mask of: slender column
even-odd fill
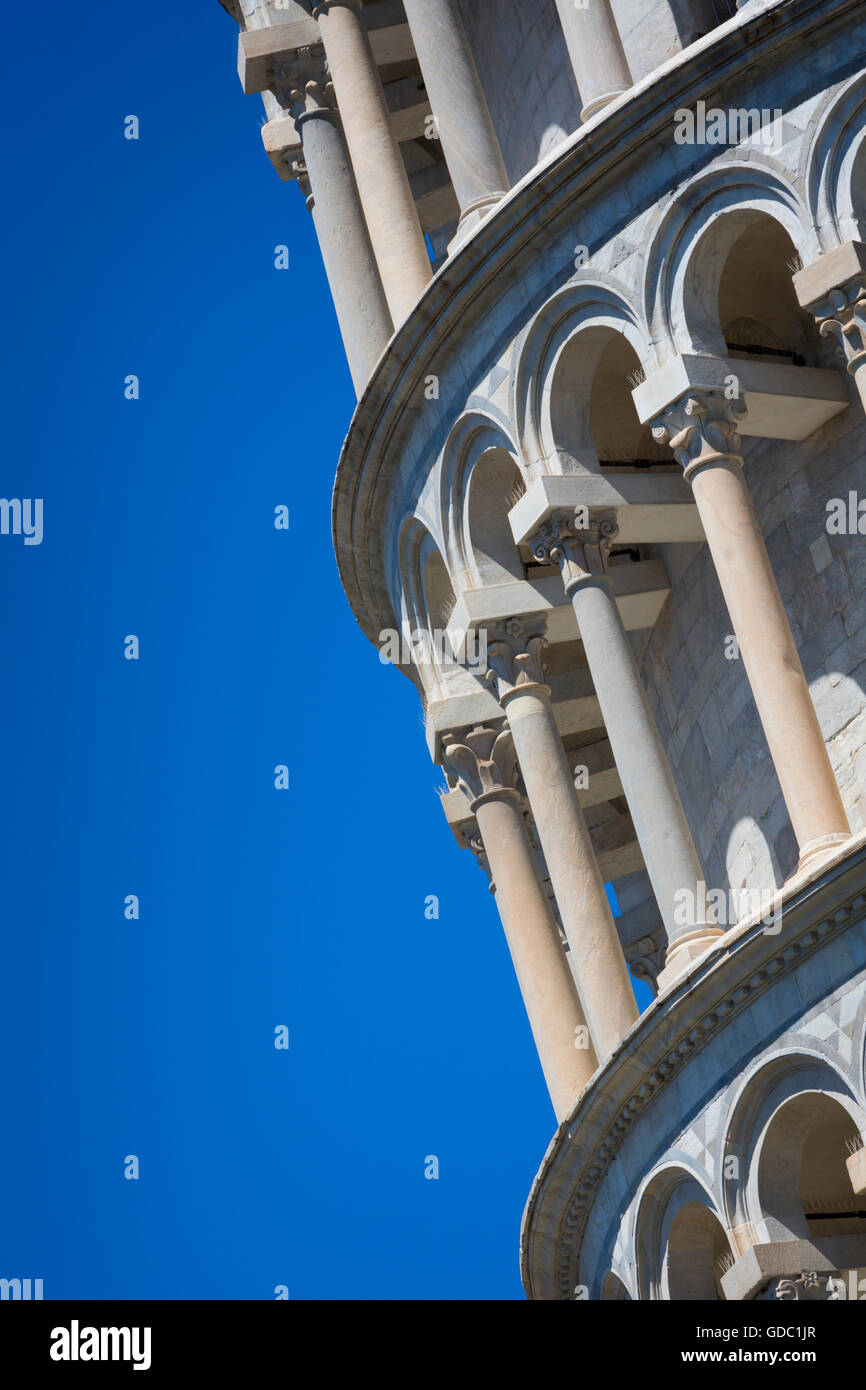
[[[746,411],[745,401],[727,401],[721,393],[700,391],[671,405],[652,431],[659,441],[669,443],[689,480],[797,841],[800,869],[820,860],[851,835],[848,821],[745,478],[737,421]]]
[[[483,843],[497,903],[539,1057],[558,1123],[562,1122],[595,1070],[596,1061],[570,970],[534,864],[516,781],[517,766],[510,733],[479,726],[459,738],[449,736],[445,744],[445,767],[470,800]]]
[[[853,241],[841,245],[795,275],[794,284],[800,304],[814,316],[822,336],[833,336],[838,339],[839,352],[856,384],[863,405],[866,410],[866,245]]]
[[[586,121],[600,108],[632,86],[632,79],[620,36],[608,0],[588,0],[582,5],[575,0],[555,0],[582,102],[582,120]]]
[[[717,925],[705,920],[677,923],[678,894],[687,889],[697,904],[706,896],[697,889],[705,878],[672,773],[614,596],[605,563],[617,522],[605,518],[591,522],[584,507],[554,515],[533,543],[534,556],[544,563],[559,564],[567,596],[571,598],[587,660],[613,754],[667,936],[667,964],[659,980],[662,988],[723,934]]]
[[[302,161],[293,161],[293,168],[303,186],[304,173],[308,181],[307,205],[312,214],[355,389],[359,398],[392,332],[391,320],[339,124],[339,117],[330,99],[330,89],[325,89],[316,81],[308,81],[303,88],[292,87],[288,96],[301,144]],[[297,72],[293,70],[288,80],[297,81]]]
[[[541,651],[547,640],[539,633],[524,636],[521,622],[511,619],[507,625],[508,638],[488,641],[488,659],[508,721],[533,816],[568,941],[582,1005],[599,1061],[608,1055],[638,1016],[624,957],[589,834],[553,714],[549,690],[542,678]]]
[[[312,9],[318,22],[368,229],[395,328],[405,320],[431,279],[431,268],[423,235],[402,156],[392,130],[387,103],[358,0],[326,0]]]
[[[455,0],[404,0],[404,6],[425,84],[427,88],[446,160],[461,211],[461,225],[477,222],[508,191],[509,183],[499,143],[490,115],[466,32]]]

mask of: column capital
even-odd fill
[[[521,799],[517,788],[518,766],[510,730],[482,725],[478,725],[467,732],[457,735],[443,735],[444,755],[443,764],[447,775],[454,780],[469,800],[472,812],[489,800],[506,798],[517,801]]]
[[[487,636],[487,680],[494,685],[499,701],[505,706],[511,697],[531,689],[540,694],[549,695],[550,691],[544,679],[543,652],[547,644],[544,619],[527,622],[513,616]]]
[[[566,593],[569,598],[580,584],[607,582],[607,560],[611,545],[618,532],[618,523],[614,517],[602,516],[591,518],[587,507],[579,506],[573,509],[555,511],[529,542],[533,556],[539,563],[559,565]]]
[[[815,318],[822,336],[835,336],[839,341],[838,353],[846,362],[848,372],[853,376],[866,359],[866,245],[858,241],[850,241],[835,248],[795,274],[793,281],[799,304]]]
[[[723,391],[699,390],[685,394],[670,404],[652,425],[653,437],[660,443],[669,444],[687,479],[691,481],[696,471],[712,464],[723,463],[742,464],[742,441],[738,431],[740,422],[747,412],[746,402],[740,398],[729,399]]]
[[[848,373],[854,376],[866,360],[866,272],[862,272],[843,285],[830,291],[825,301],[812,309],[822,337],[835,336],[838,340],[837,355],[845,360]]]

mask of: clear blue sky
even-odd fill
[[[44,543],[0,535],[4,725],[3,1143],[0,1147],[0,1276],[43,1277],[46,1298],[273,1298],[276,1284],[302,1298],[519,1298],[518,1241],[522,1205],[555,1125],[494,905],[472,857],[457,850],[440,810],[413,686],[380,661],[356,626],[338,581],[329,530],[332,477],[354,399],[310,219],[297,189],[279,182],[260,146],[261,101],[243,96],[235,73],[237,30],[216,0],[170,6],[125,0],[106,23],[91,27],[72,6],[53,10],[50,70],[12,61],[3,84],[6,168],[3,496],[44,498]],[[276,505],[290,506],[290,532],[273,530]],[[124,400],[124,377],[140,376],[141,400]],[[289,765],[291,790],[275,791],[273,768]],[[140,661],[123,659],[125,635],[140,637]],[[124,919],[125,895],[140,896],[140,921]],[[291,269],[274,269],[274,246],[289,245]],[[122,138],[128,114],[140,117],[140,141]],[[425,1155],[439,1156],[440,1180],[424,1180]],[[426,895],[439,895],[440,920],[424,920]],[[274,1050],[274,1027],[289,1027],[290,1050]],[[123,1178],[126,1155],[139,1156],[140,1180]]]

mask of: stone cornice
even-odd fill
[[[332,501],[332,527],[338,567],[346,594],[362,629],[374,644],[379,631],[395,624],[385,573],[381,538],[392,482],[401,462],[400,448],[392,448],[408,403],[422,386],[432,359],[481,299],[518,273],[518,261],[542,241],[545,228],[571,214],[586,191],[618,166],[624,168],[670,124],[673,110],[717,93],[730,75],[741,86],[744,73],[766,61],[781,45],[807,42],[814,30],[840,22],[848,13],[861,11],[861,0],[753,0],[733,18],[676,56],[602,110],[518,183],[467,241],[446,261],[381,357],[353,416],[340,458]]]
[[[580,1246],[596,1193],[631,1127],[678,1074],[746,1008],[788,974],[799,969],[828,943],[866,915],[866,837],[862,837],[829,865],[799,877],[784,894],[784,916],[779,935],[765,933],[761,920],[753,920],[731,930],[717,947],[698,960],[685,976],[651,1005],[592,1079],[555,1135],[533,1185],[524,1214],[521,1245],[521,1272],[528,1297],[536,1300],[570,1300],[578,1280]]]

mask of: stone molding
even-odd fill
[[[569,1117],[562,1123],[547,1152],[526,1204],[521,1239],[521,1271],[528,1298],[569,1301],[579,1280],[580,1247],[597,1191],[633,1124],[682,1070],[754,1000],[807,962],[827,944],[866,917],[866,837],[861,837],[854,849],[818,871],[792,881],[790,897],[785,901],[784,937],[769,936],[755,920],[734,928],[645,1012],[582,1093]],[[635,1088],[632,1054],[640,1053],[639,1071],[645,1079]]]

